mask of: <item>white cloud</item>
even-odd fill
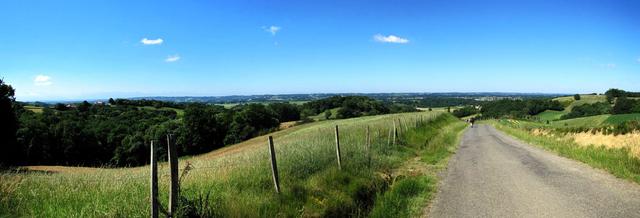
[[[639,62],[640,64],[640,56],[637,60],[637,62]]]
[[[34,80],[34,84],[37,86],[48,86],[52,84],[51,77],[44,75],[37,75]]]
[[[386,36],[379,34],[377,34],[373,36],[373,37],[375,41],[385,43],[397,43],[404,44],[409,42],[409,40],[405,38],[397,37],[399,36],[391,35]]]
[[[614,63],[609,63],[608,64],[604,64],[601,66],[611,69],[615,68],[618,66]]]
[[[180,60],[181,57],[180,56],[176,54],[177,55],[169,55],[165,60],[165,62],[175,62],[179,60]]]
[[[162,38],[154,39],[143,38],[141,41],[144,45],[158,45],[163,43],[163,39]]]
[[[281,27],[277,26],[263,27],[265,26],[261,27],[266,31],[271,33],[271,34],[275,36],[278,31],[281,30]]]

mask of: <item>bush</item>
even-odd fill
[[[459,118],[469,116],[477,113],[480,111],[474,106],[466,106],[464,107],[453,111],[453,115]]]
[[[581,98],[582,97],[578,94],[575,94],[574,96],[574,100],[580,100]]]

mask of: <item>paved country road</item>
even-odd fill
[[[592,168],[582,163],[561,157],[519,141],[487,125],[479,125],[469,129],[464,134],[458,151],[450,161],[439,191],[430,209],[429,217],[640,217],[640,186],[617,178],[603,171]]]

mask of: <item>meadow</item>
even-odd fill
[[[403,217],[418,214],[435,189],[435,171],[424,170],[442,166],[446,159],[454,150],[457,138],[466,125],[447,113],[435,112],[416,112],[363,117],[340,120],[329,120],[295,126],[273,133],[280,178],[281,194],[275,193],[271,176],[266,136],[261,136],[205,154],[180,159],[181,206],[179,212],[181,216],[269,217],[280,216],[307,216],[318,217],[352,216]],[[126,216],[149,217],[149,167],[119,168],[94,168],[34,166],[2,173],[0,177],[0,216],[57,217],[121,217]],[[169,180],[167,163],[159,163],[160,205],[167,205]],[[342,170],[338,169],[336,162],[334,131],[335,124],[339,126],[342,152]],[[393,146],[390,130],[397,119],[400,135],[397,144]],[[371,133],[371,149],[365,148],[365,130],[369,126]],[[407,173],[406,167],[420,168],[427,174]],[[398,205],[396,199],[409,204]]]

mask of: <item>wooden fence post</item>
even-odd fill
[[[168,153],[168,158],[170,166],[170,175],[171,179],[170,184],[171,190],[170,188],[169,206],[168,217],[175,217],[176,208],[177,208],[179,192],[178,163],[177,149],[175,143],[172,143],[172,135],[168,133],[167,137]]]
[[[280,193],[279,179],[277,167],[275,150],[274,149],[274,145],[272,136],[268,136],[268,142],[271,159],[272,177],[273,179],[276,192],[276,193]]]
[[[393,123],[393,145],[396,145],[397,138],[398,136],[398,132],[397,127],[395,121]]]
[[[341,170],[341,156],[340,149],[339,136],[339,132],[338,125],[336,125],[335,128],[335,135],[336,149],[337,161],[339,170]]]
[[[390,146],[391,144],[392,133],[393,129],[391,128],[390,128],[388,133],[387,142],[387,146]]]
[[[158,193],[157,169],[157,154],[156,149],[153,143],[153,141],[151,141],[151,147],[150,145],[151,150],[150,163],[150,184],[150,192],[151,216],[153,218],[157,218],[158,216],[158,203],[157,199]]]
[[[370,168],[371,164],[371,144],[370,129],[368,125],[366,128],[366,149],[368,161],[368,165]]]

